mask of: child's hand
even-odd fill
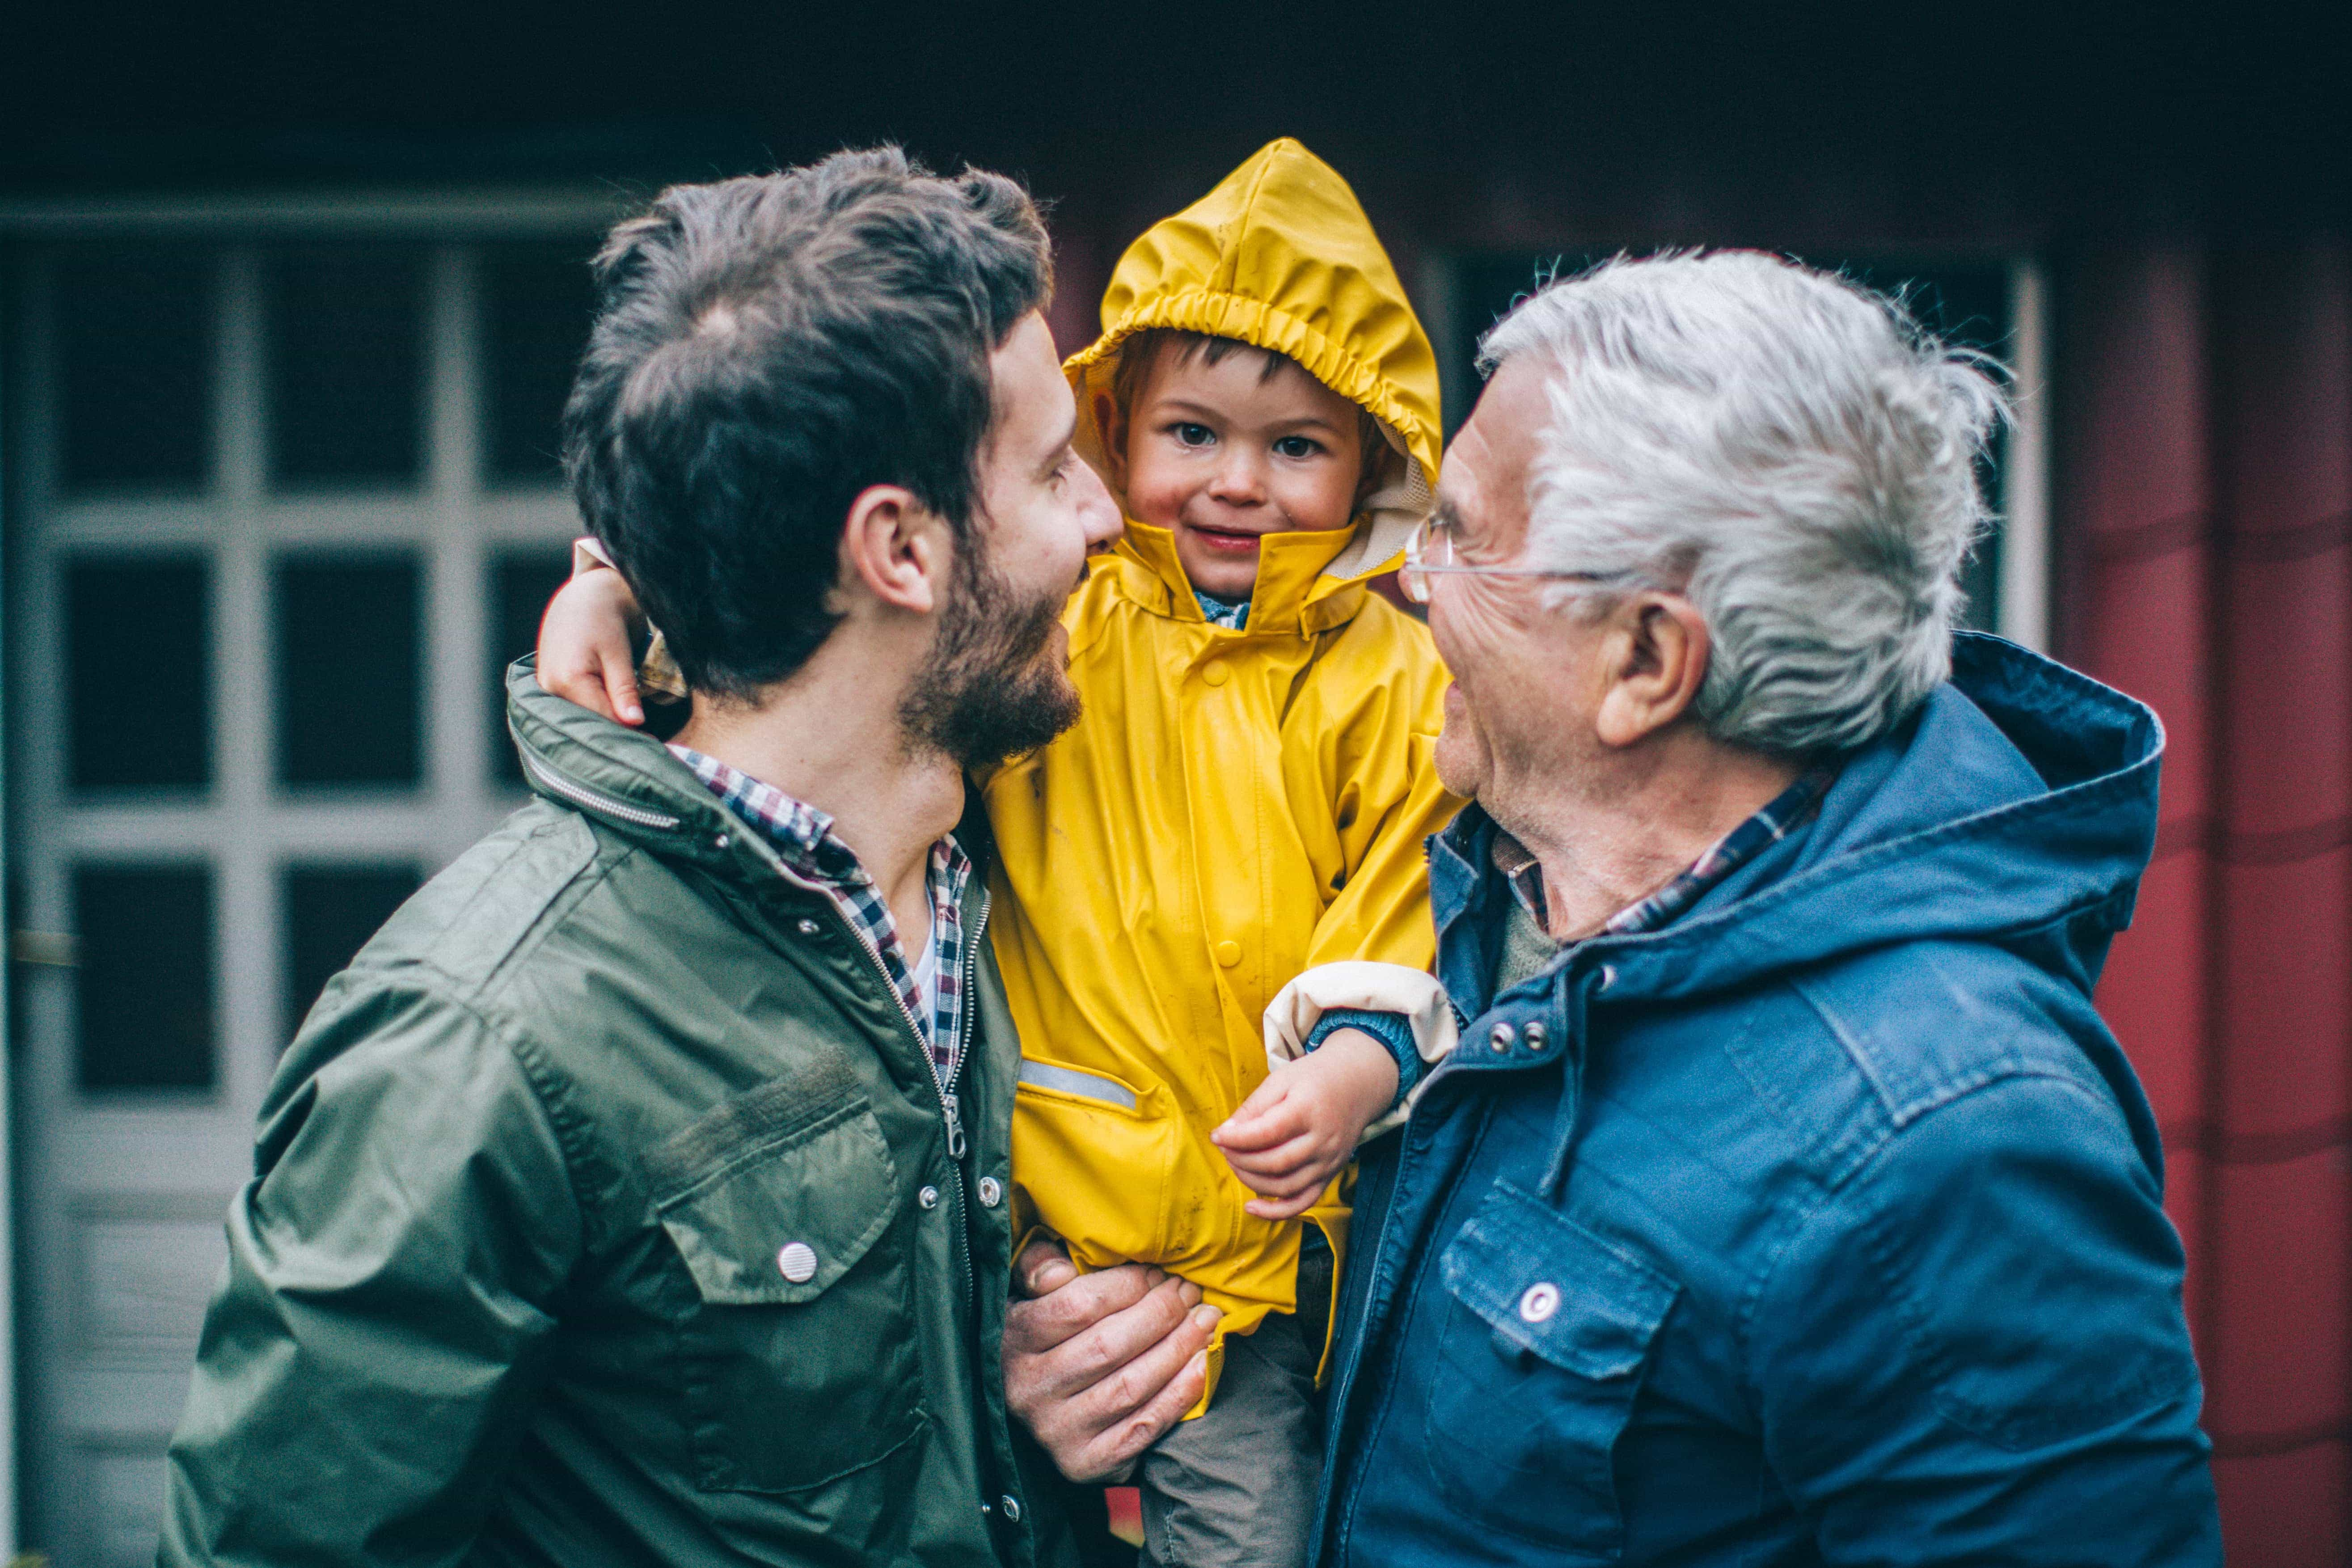
[[[537,647],[539,684],[548,692],[633,728],[645,722],[631,650],[630,630],[641,615],[630,588],[619,572],[600,567],[576,574],[552,598],[542,619]]]
[[[1398,1073],[1394,1058],[1381,1042],[1360,1029],[1339,1029],[1307,1057],[1279,1066],[1232,1117],[1210,1134],[1243,1183],[1260,1196],[1244,1205],[1246,1213],[1265,1219],[1290,1219],[1305,1213],[1351,1154],[1365,1128],[1390,1107],[1397,1091]]]

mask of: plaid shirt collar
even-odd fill
[[[1237,603],[1229,603],[1196,591],[1195,596],[1205,620],[1210,624],[1224,629],[1244,629],[1251,602],[1246,598]]]
[[[1690,867],[1653,893],[1620,910],[1591,935],[1626,935],[1656,931],[1670,923],[1735,871],[1811,818],[1840,771],[1832,764],[1822,764],[1804,773],[1784,791],[1704,852]],[[1517,900],[1541,927],[1549,927],[1539,865],[1534,856],[1498,826],[1493,841],[1492,862],[1504,876]]]
[[[943,1093],[951,1090],[962,1058],[965,974],[961,902],[973,865],[951,834],[931,847],[927,879],[933,910],[929,951],[934,979],[928,996],[898,937],[891,910],[856,856],[835,834],[830,816],[713,758],[682,746],[668,747],[731,813],[761,833],[789,867],[824,890],[854,931],[872,946],[926,1048]]]

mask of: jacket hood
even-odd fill
[[[2154,848],[2163,732],[2155,713],[2140,702],[2024,648],[1988,635],[1958,634],[1950,679],[1894,734],[1852,757],[1823,799],[1816,823],[1725,880],[1681,920],[1657,932],[1584,943],[1617,968],[1611,997],[1696,995],[1868,947],[1915,940],[1992,941],[2090,994],[2112,936],[2128,924],[2139,879]],[[1475,808],[1444,836],[1432,878],[1467,889],[1471,867],[1483,865],[1492,827]]]
[[[1327,575],[1352,580],[1390,569],[1434,489],[1442,441],[1436,356],[1373,229],[1347,182],[1294,139],[1269,142],[1197,203],[1148,229],[1122,256],[1102,300],[1100,338],[1066,363],[1078,402],[1078,450],[1107,474],[1092,397],[1110,388],[1123,346],[1139,331],[1167,327],[1230,338],[1289,356],[1328,386],[1372,413],[1400,459],[1401,475],[1369,497],[1351,539],[1321,567]]]

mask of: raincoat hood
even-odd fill
[[[1102,300],[1102,336],[1065,365],[1077,395],[1080,454],[1107,474],[1092,400],[1111,387],[1123,347],[1137,332],[1171,328],[1228,338],[1283,354],[1376,417],[1402,470],[1369,497],[1352,531],[1318,565],[1324,577],[1353,581],[1393,567],[1406,534],[1428,507],[1436,479],[1442,439],[1436,355],[1367,216],[1345,180],[1297,141],[1286,137],[1268,143],[1197,203],[1148,229],[1122,256]]]

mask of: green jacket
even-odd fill
[[[171,1449],[162,1563],[927,1564],[927,1568],[1027,1568],[1061,1553],[1039,1544],[1045,1461],[1007,1422],[998,1359],[1009,1272],[1008,1142],[1017,1046],[985,938],[985,876],[971,880],[970,1042],[959,1089],[960,1137],[910,1024],[870,948],[658,743],[540,692],[526,660],[509,674],[509,721],[540,797],[421,889],[329,987],[283,1060],[261,1111],[254,1176],[230,1210],[228,1275],[208,1310],[187,1412]],[[976,858],[989,851],[976,810],[961,834]]]

